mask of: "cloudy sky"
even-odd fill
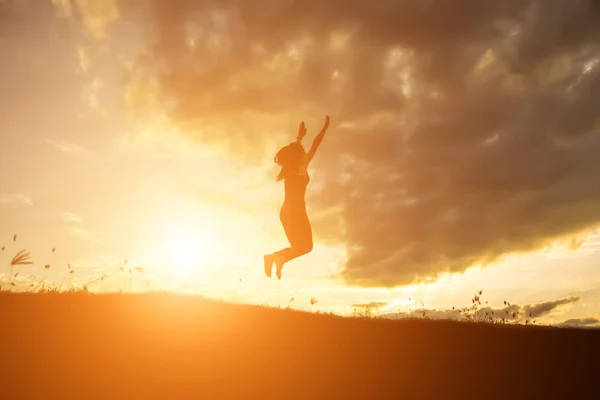
[[[470,304],[473,293],[482,289],[490,308],[505,309],[504,300],[547,321],[594,325],[600,315],[600,230],[600,113],[600,6],[593,0],[426,1],[206,0],[0,0],[0,247],[0,270],[6,280],[11,257],[21,249],[29,249],[35,264],[15,268],[17,286],[27,287],[32,275],[65,285],[88,283],[97,290],[142,289],[191,291],[232,301],[286,305],[341,312],[369,304],[383,312],[404,312],[424,307],[442,314]],[[278,171],[271,159],[278,148],[294,140],[299,120],[306,120],[309,142],[318,131],[326,114],[331,115],[332,125],[311,168],[307,201],[315,238],[315,251],[287,265],[282,283],[262,276],[262,255],[287,245],[277,216],[284,189],[273,181]]]

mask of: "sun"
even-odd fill
[[[146,258],[153,267],[166,272],[175,277],[186,278],[205,273],[215,258],[215,249],[216,245],[213,232],[215,228],[207,223],[206,217],[202,219],[195,217],[191,212],[178,214],[170,213],[165,214],[153,221],[152,229],[148,229],[143,252]]]
[[[180,237],[172,240],[167,250],[168,252],[168,258],[172,263],[175,268],[187,272],[191,271],[198,267],[201,261],[202,255],[201,243],[198,242],[198,238],[190,237]]]

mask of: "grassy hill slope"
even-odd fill
[[[430,398],[577,398],[586,392],[593,393],[600,350],[600,330],[479,324],[426,320],[393,320],[342,317],[252,306],[224,304],[193,297],[168,294],[122,294],[92,295],[80,293],[48,294],[0,293],[0,386],[0,397],[4,399],[34,399],[49,398],[108,399],[243,398],[256,399],[327,398],[331,399]]]

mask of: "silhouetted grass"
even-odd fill
[[[144,269],[139,266],[127,266],[127,258],[123,262],[119,267],[113,271],[104,273],[99,276],[91,276],[86,283],[78,285],[73,285],[73,277],[75,270],[70,263],[63,268],[65,275],[58,284],[48,281],[49,272],[53,268],[50,263],[45,264],[42,269],[44,270],[43,277],[38,279],[35,275],[30,275],[27,289],[21,291],[41,293],[39,292],[78,291],[88,292],[90,286],[111,277],[120,276],[122,280],[122,284],[121,291],[128,290],[131,288],[131,278],[133,273],[144,274]],[[34,264],[33,258],[27,249],[20,249],[13,257],[8,264],[10,266],[4,272],[4,276],[0,279],[0,292],[5,291],[16,291],[16,285],[14,279],[19,276],[20,272],[15,270],[21,266]],[[5,245],[0,248],[0,256],[7,250]],[[18,235],[14,234],[12,238],[12,242],[17,242]],[[52,246],[51,253],[51,257],[55,254],[56,248]],[[68,281],[68,287],[63,288],[63,282]],[[0,267],[0,274],[4,271]]]

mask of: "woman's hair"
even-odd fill
[[[284,180],[292,174],[296,173],[302,159],[306,153],[302,145],[298,142],[294,142],[280,149],[274,158],[275,162],[282,167],[276,179],[276,181]]]

